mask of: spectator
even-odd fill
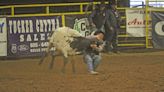
[[[116,9],[116,3],[114,2],[109,2],[108,11],[109,14],[108,21],[110,25],[110,29],[109,30],[111,31],[106,31],[105,37],[106,41],[106,45],[105,48],[107,52],[111,52],[111,51],[115,53],[119,53],[118,48],[117,44],[118,46],[118,39],[117,34],[120,27],[120,21],[121,19],[119,14],[117,10]]]
[[[105,32],[104,27],[105,24],[108,18],[108,14],[107,9],[105,3],[105,1],[101,1],[101,3],[95,7],[95,10],[93,10],[88,19],[89,21],[89,23],[91,27],[91,31],[101,30],[101,31]]]

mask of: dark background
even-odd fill
[[[1,6],[4,5],[12,5],[27,4],[42,4],[57,3],[65,3],[80,2],[87,2],[98,1],[102,1],[100,0],[0,0],[0,4]],[[129,0],[117,0],[118,2],[118,6],[127,6],[125,7],[129,6]],[[113,1],[111,0],[104,0],[107,1]]]
[[[0,6],[13,5],[29,4],[49,4],[64,3],[77,3],[86,2],[90,2],[103,1],[101,0],[0,0]],[[18,8],[15,8],[14,10],[14,14],[33,14],[46,13],[46,8],[44,7],[22,7]],[[73,7],[65,6],[59,6],[55,7],[49,7],[49,12],[52,13],[57,13],[61,12],[59,13],[66,12],[78,12],[79,10],[79,6],[71,6]],[[118,7],[129,7],[129,0],[124,0],[124,2],[121,0],[116,0],[118,1],[117,4]],[[5,8],[7,9],[0,9],[0,15],[11,15],[11,9],[9,8]],[[104,0],[106,1],[113,2],[113,0]],[[84,8],[85,10],[85,5]]]

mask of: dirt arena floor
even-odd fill
[[[0,92],[164,92],[164,51],[159,51],[155,52],[135,53],[124,53],[108,55],[103,53],[103,59],[98,69],[99,75],[92,75],[88,74],[86,65],[83,63],[82,56],[76,56],[76,74],[72,74],[71,63],[67,64],[67,70],[65,74],[61,74],[62,58],[57,56],[54,67],[51,71],[48,67],[50,57],[46,59],[46,61],[40,67],[38,64],[39,58],[24,59],[6,60],[0,60]]]

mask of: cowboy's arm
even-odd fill
[[[104,46],[104,44],[99,44],[101,45],[96,44],[92,44],[90,45],[91,47],[92,48],[97,51],[100,52],[103,50]]]

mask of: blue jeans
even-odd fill
[[[89,54],[84,54],[84,62],[87,64],[89,72],[90,71],[95,71],[98,66],[100,63],[101,59],[101,55]]]

